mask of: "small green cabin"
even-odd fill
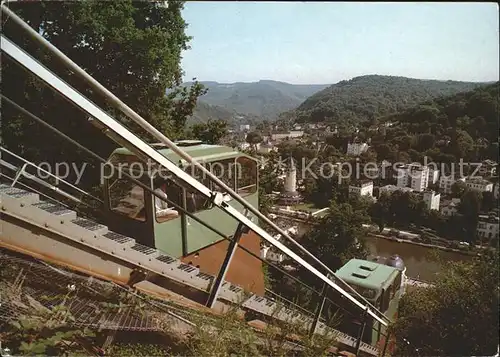
[[[170,207],[112,167],[107,165],[103,185],[107,218],[110,229],[134,238],[142,244],[156,248],[173,257],[183,257],[224,239],[183,212]],[[212,204],[211,200],[179,180],[164,168],[159,170],[157,164],[142,160],[126,148],[118,148],[110,155],[109,162],[131,176],[147,185],[154,191],[166,196],[170,200],[229,237],[233,235],[237,227],[237,221]],[[175,143],[251,204],[258,208],[258,165],[254,158],[226,146],[202,144],[202,142],[185,140]],[[170,149],[160,144],[151,144],[161,154],[213,190],[225,193],[223,189],[215,184],[198,169],[190,165]],[[242,212],[244,207],[226,194],[226,202]]]
[[[403,292],[402,286],[403,273],[400,269],[387,265],[359,259],[352,259],[336,272],[336,275],[347,283],[372,304],[391,319],[395,318],[397,311],[400,298]],[[381,333],[385,333],[385,328],[377,321],[370,317],[365,328],[362,340],[367,343],[374,344],[378,342],[381,338]],[[346,331],[357,335],[359,326],[355,326],[350,326],[351,331]]]

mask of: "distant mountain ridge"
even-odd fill
[[[229,122],[233,120],[235,113],[224,108],[217,106],[208,104],[199,100],[198,101],[192,116],[188,119],[188,124],[198,123],[202,123],[206,122],[210,119],[221,120],[228,121]]]
[[[199,103],[204,103],[212,106],[216,106],[229,112],[244,115],[249,115],[253,117],[258,117],[262,119],[275,119],[282,112],[293,109],[300,105],[305,99],[328,86],[327,84],[323,85],[298,85],[282,82],[270,80],[261,80],[257,82],[247,82],[221,83],[213,81],[205,81],[199,82],[209,89],[207,93],[199,98]],[[202,108],[197,108],[199,113],[206,111]],[[190,86],[193,82],[187,82],[182,85]]]
[[[353,124],[395,113],[429,100],[472,90],[489,83],[464,82],[456,81],[425,80],[396,76],[374,75],[366,75],[347,80],[341,81],[325,88],[309,97],[295,109],[282,114],[282,117],[294,119],[299,122],[317,122],[324,121],[341,124],[346,123]]]

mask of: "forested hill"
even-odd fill
[[[491,150],[498,152],[500,102],[499,95],[500,81],[470,91],[432,100],[402,112],[385,117],[385,121],[399,122],[398,127],[405,127],[410,132],[430,133],[441,139],[447,136],[451,139],[457,135],[472,139],[468,140],[468,144],[474,144],[474,147],[485,146],[496,143],[496,149]],[[464,143],[462,143],[459,149],[464,150]]]
[[[187,124],[203,123],[206,122],[210,119],[216,119],[231,122],[236,114],[219,106],[211,105],[208,104],[199,100],[198,101],[192,116],[188,118]]]
[[[312,122],[327,121],[340,124],[353,124],[398,112],[437,97],[450,95],[471,90],[486,83],[481,83],[450,81],[424,80],[393,76],[371,75],[357,77],[332,85],[316,93],[307,99],[295,110],[284,114],[285,117],[291,117],[300,122]]]
[[[271,119],[276,118],[279,113],[296,108],[301,103],[307,98],[316,92],[324,89],[328,85],[298,85],[269,80],[259,80],[261,81],[248,83],[240,82],[235,83],[201,82],[208,90],[206,94],[200,97],[199,101],[214,106],[218,106],[230,112],[234,112],[244,115],[258,116],[262,119]],[[192,82],[188,82],[183,84],[189,86]]]
[[[380,122],[392,122],[392,126],[383,133],[372,135],[372,148],[377,154],[377,160],[383,160],[408,162],[417,161],[422,162],[424,155],[437,162],[457,162],[462,158],[466,162],[480,162],[487,158],[498,161],[499,147],[499,82],[496,82],[470,91],[432,100],[401,112],[380,118]]]

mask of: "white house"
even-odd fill
[[[498,165],[495,161],[488,159],[482,162],[480,167],[478,171],[479,175],[488,176],[494,176],[496,173]]]
[[[423,200],[426,204],[428,209],[431,210],[439,210],[440,204],[440,194],[435,192],[431,190],[427,191],[423,191]]]
[[[267,154],[273,151],[277,151],[279,149],[273,145],[274,144],[267,142],[269,143],[261,143],[258,148],[257,151],[258,153],[263,154]]]
[[[250,129],[250,125],[246,124],[243,124],[239,126],[239,130],[242,132],[245,131],[249,131]]]
[[[440,192],[445,194],[449,194],[452,192],[451,189],[452,186],[455,182],[460,181],[465,182],[465,178],[463,177],[459,178],[456,176],[452,174],[453,175],[441,175],[439,180],[439,184]]]
[[[493,190],[493,183],[483,179],[482,177],[478,177],[474,178],[470,178],[466,179],[465,183],[469,189],[474,190],[481,192],[492,192]]]
[[[292,130],[288,132],[275,133],[271,133],[270,140],[276,142],[278,142],[284,140],[288,138],[290,139],[299,138],[303,137],[304,133],[304,131],[300,130]]]
[[[426,189],[428,185],[429,174],[429,170],[428,166],[425,166],[414,164],[410,165],[404,165],[396,168],[397,172],[396,176],[397,180],[397,186],[402,188],[403,187],[411,187],[415,191],[420,192]]]
[[[263,246],[261,249],[261,258],[269,261],[275,263],[280,263],[284,261],[285,257],[283,253],[275,251],[276,250],[271,248],[273,247]]]
[[[250,148],[251,146],[250,144],[246,142],[243,142],[239,144],[238,147],[241,150],[245,150]]]
[[[392,165],[389,161],[385,160],[384,160],[380,163],[378,171],[378,177],[382,178],[383,179],[388,178],[389,174],[389,172],[392,172],[392,170],[390,170]]]
[[[499,239],[499,217],[493,216],[483,215],[479,215],[479,219],[477,229],[477,233],[480,238],[490,239],[494,238]]]
[[[443,204],[440,210],[441,214],[445,216],[452,216],[457,214],[460,203],[460,198],[454,198],[450,201],[449,201],[445,204]]]
[[[349,185],[349,193],[352,194],[357,194],[361,196],[366,196],[373,197],[373,182],[371,181],[366,181],[357,184],[351,185]]]
[[[429,167],[428,181],[429,184],[434,184],[438,182],[439,178],[439,171],[437,168],[435,169],[431,167]]]
[[[347,155],[354,156],[358,156],[367,151],[369,147],[367,143],[348,143],[347,148]]]

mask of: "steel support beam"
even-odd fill
[[[311,258],[330,274],[335,277],[335,273],[316,257],[292,238],[278,226],[240,196],[217,177],[185,152],[138,114],[129,107],[53,45],[7,7],[2,4],[1,9],[11,21],[15,22],[20,28],[26,32],[43,47],[50,52],[64,64],[73,72],[88,83],[94,90],[107,98],[118,109],[161,142],[167,146],[187,162],[193,164],[239,203],[260,219],[271,226],[275,230]],[[367,306],[371,307],[369,313],[377,320],[379,320],[386,327],[390,321],[385,315],[345,282],[337,277],[347,289],[365,304],[364,306],[348,294],[346,295],[342,289],[334,284],[330,284],[334,289],[338,291],[363,310]],[[267,232],[257,228],[247,222],[243,222],[257,234],[263,238],[269,241]],[[195,180],[197,184],[193,186],[198,189],[201,193],[206,194],[206,190],[211,191],[200,183]],[[134,142],[129,140],[118,132],[109,127],[115,134],[124,138],[126,143],[134,145]],[[318,276],[317,271],[313,272],[310,265],[306,263],[305,267],[315,275]],[[227,211],[230,215],[239,220],[235,215]],[[141,150],[143,152],[135,152],[138,156],[145,152]],[[295,260],[296,255],[292,256],[283,252]],[[281,250],[284,251],[280,246],[273,244]],[[224,205],[216,204],[220,207],[224,209]],[[377,312],[381,317],[375,315],[373,311]],[[304,266],[305,261],[299,262]],[[154,157],[150,155],[146,155],[150,158]],[[178,175],[173,172],[178,178]],[[132,149],[125,145],[127,148]]]
[[[363,312],[362,319],[362,323],[359,332],[355,350],[355,355],[358,357],[361,344],[365,329],[367,321],[367,317],[368,309],[367,309]]]
[[[381,357],[384,357],[385,355],[386,349],[387,349],[391,334],[390,336],[390,334],[386,332],[385,340],[383,349],[381,355]]]
[[[244,224],[260,236],[340,293],[358,307],[364,310],[370,305],[368,313],[385,326],[391,321],[363,298],[358,295],[363,303],[360,302],[298,255],[247,218],[240,211],[224,202],[221,192],[215,192],[188,174],[138,137],[70,86],[55,75],[3,35],[1,35],[1,49],[15,60],[83,110],[91,115],[121,138],[127,143],[126,147],[138,155],[144,155],[155,162],[166,168],[177,177],[188,184],[207,197],[213,199],[215,205],[240,222]],[[246,208],[277,230],[331,272],[324,264],[292,239],[277,226],[201,165],[180,149],[136,113],[127,107],[130,117],[149,132],[153,134],[162,142],[189,162],[198,167]],[[108,97],[114,99],[121,109],[125,109],[125,105],[73,62],[36,33],[31,33],[42,43],[50,48],[52,52],[58,53],[65,63],[74,65],[81,75],[88,76],[87,80],[102,87]],[[17,18],[18,17],[3,5],[2,10]],[[26,26],[32,31],[26,23],[19,19],[21,26]],[[344,282],[348,290],[352,289]]]
[[[309,334],[311,337],[315,333],[317,325],[321,316],[326,300],[328,289],[328,285],[325,283],[322,288],[321,295],[321,299],[316,310],[313,322],[310,329]]]
[[[235,253],[242,235],[248,231],[243,223],[240,222],[231,241],[230,241],[227,252],[218,274],[212,285],[209,296],[207,300],[206,306],[212,308],[214,307],[218,297],[220,289],[223,283],[233,257]],[[247,210],[244,215],[247,216]]]
[[[21,175],[23,175],[26,168],[28,164],[26,163],[23,164],[23,165],[18,171],[15,176],[13,181],[11,185],[11,187],[14,187]]]

